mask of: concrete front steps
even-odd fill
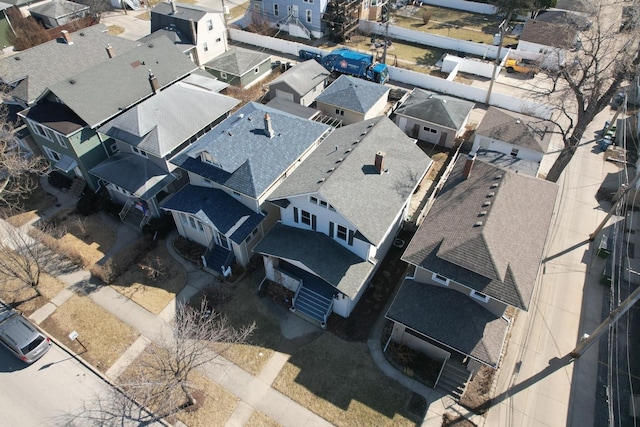
[[[328,316],[332,308],[332,299],[323,296],[303,286],[300,289],[291,310],[296,314],[306,319],[318,324],[323,328],[326,328],[325,318]]]
[[[457,400],[461,398],[464,393],[466,386],[470,379],[471,374],[462,363],[452,359],[448,359],[445,365],[438,382],[437,387],[445,391]]]

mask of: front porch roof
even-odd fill
[[[220,232],[237,244],[241,244],[264,219],[264,215],[256,213],[222,190],[188,184],[161,204],[162,209],[186,213],[208,222],[213,223]]]
[[[89,171],[99,178],[118,186],[132,193],[143,200],[149,200],[165,188],[176,179],[175,177],[149,160],[135,154],[125,153],[117,153],[117,154],[105,160]]]
[[[265,255],[279,258],[292,262],[296,262],[304,265],[315,274],[351,298],[355,297],[367,282],[374,267],[372,263],[362,259],[322,233],[300,229],[283,225],[279,222],[271,230],[256,246],[252,251]]]
[[[386,315],[388,319],[402,324],[423,335],[495,368],[498,364],[508,329],[508,322],[505,318],[496,315],[485,309],[466,295],[452,289],[421,283],[408,279],[403,283]]]

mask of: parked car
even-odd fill
[[[46,336],[27,319],[20,313],[0,303],[0,343],[21,360],[28,364],[32,363],[41,357],[48,351],[52,344],[50,338]]]
[[[513,72],[535,75],[535,73],[539,71],[537,65],[528,63],[514,59],[508,59],[505,64],[505,67],[508,73],[515,73]]]

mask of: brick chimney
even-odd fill
[[[462,174],[463,179],[468,179],[470,175],[476,156],[476,152],[472,152],[470,154],[469,152]]]
[[[73,42],[70,34],[68,30],[63,30],[62,29],[61,34],[66,44],[71,45],[73,44]]]
[[[176,14],[177,12],[177,8],[173,0],[170,0],[169,2],[171,6],[172,10],[172,14]]]
[[[374,165],[379,174],[382,174],[384,171],[384,163],[385,153],[381,151],[378,151],[375,155]]]
[[[264,121],[264,129],[265,133],[269,138],[273,138],[274,134],[274,133],[271,122],[270,116],[266,113],[265,112]]]
[[[197,30],[195,22],[193,20],[189,20],[190,30],[191,30],[192,42],[195,45],[197,45]]]
[[[109,58],[110,59],[114,57],[115,55],[115,51],[113,47],[109,44],[106,48],[107,54]]]
[[[158,81],[156,77],[152,72],[150,68],[149,70],[149,74],[148,79],[154,94],[156,94],[159,90],[159,85]]]

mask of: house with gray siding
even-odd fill
[[[314,60],[308,60],[294,66],[272,81],[269,85],[269,94],[270,100],[277,98],[282,98],[304,106],[308,106],[312,104],[316,98],[324,89],[330,74],[321,64]]]
[[[496,369],[501,361],[510,320],[507,308],[528,311],[537,280],[559,188],[554,183],[499,168],[470,157],[460,156],[433,204],[401,258],[412,266],[385,316],[394,323],[391,339],[428,354],[435,350],[446,353],[446,360],[452,359],[465,363],[468,371],[475,372],[482,364]]]
[[[389,87],[350,76],[346,75],[342,75],[328,86],[321,94],[316,97],[316,109],[320,110],[325,115],[341,121],[345,125],[355,123],[382,115],[387,105],[390,90]]]
[[[294,292],[293,310],[324,327],[331,312],[346,318],[350,315],[361,297],[408,215],[411,196],[431,166],[431,159],[385,115],[336,129],[275,189],[268,199],[274,205],[279,207],[280,220],[253,250],[263,256],[266,278]]]
[[[322,21],[322,16],[327,7],[328,0],[292,0],[287,2],[283,2],[279,0],[251,0],[245,18],[247,24],[261,22],[265,22],[272,27],[286,31],[293,36],[309,39],[312,37],[317,38],[322,38],[327,24]]]
[[[189,183],[161,204],[162,209],[172,212],[179,234],[208,248],[203,259],[206,268],[218,273],[229,275],[234,264],[245,266],[249,263],[252,249],[262,237],[279,219],[280,210],[274,205],[265,201],[286,177],[290,175],[332,130],[330,126],[309,120],[259,104],[251,102],[237,111],[173,158],[171,162],[188,174]]]
[[[266,77],[271,71],[271,56],[267,54],[237,47],[232,47],[226,52],[220,55],[214,59],[204,64],[204,69],[216,78],[225,83],[243,88],[247,88],[255,84]]]

